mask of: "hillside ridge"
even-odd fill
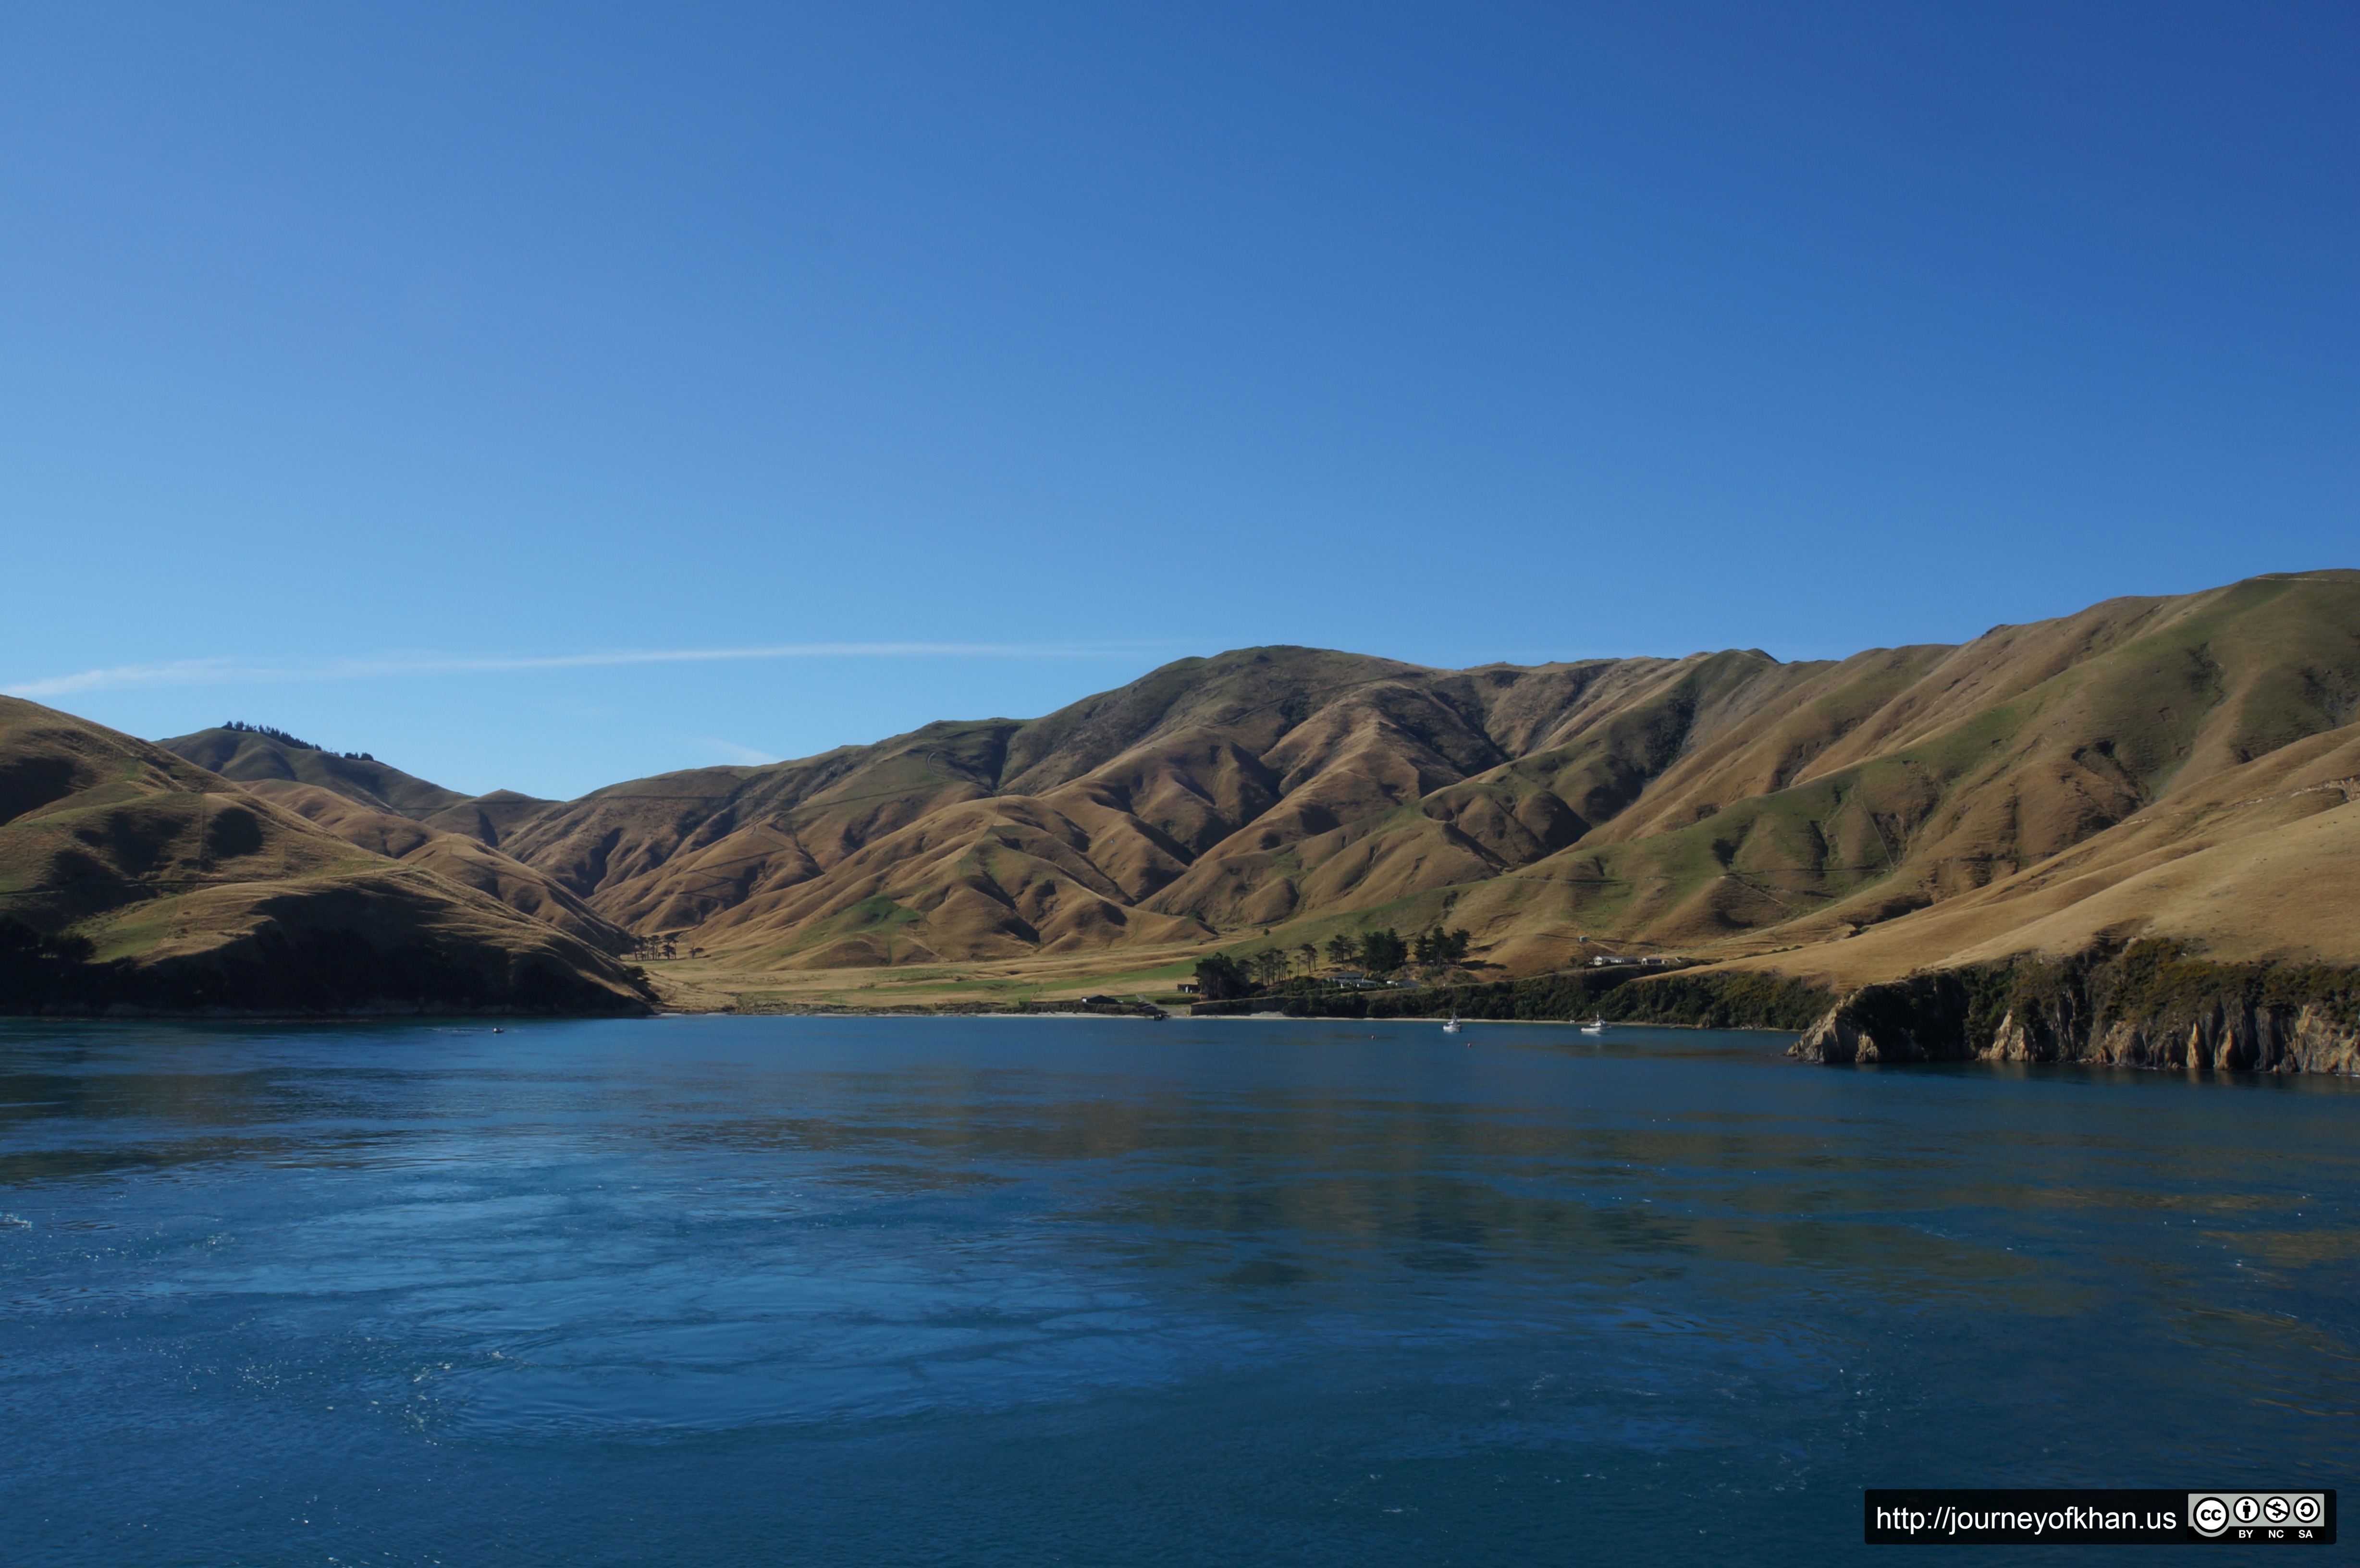
[[[221,777],[167,749],[28,702],[0,697],[0,1012],[255,1014],[474,1012],[626,1013],[646,1011],[653,999],[639,980],[606,953],[460,881],[354,846],[260,792]]]
[[[1196,952],[1315,944],[1365,928],[1465,927],[1480,970],[1502,977],[1544,975],[1607,952],[1647,951],[1851,987],[2018,942],[2058,952],[2142,929],[2246,956],[2360,962],[2360,937],[2339,918],[2222,890],[2275,881],[2297,859],[2341,887],[2349,802],[2298,792],[2267,810],[2249,801],[2360,770],[2347,746],[2360,708],[2360,571],[2273,573],[2190,594],[2116,597],[2051,621],[1999,625],[1969,642],[1867,649],[1843,659],[1781,662],[1758,648],[1452,670],[1281,644],[1175,660],[1040,718],[940,721],[878,742],[767,766],[689,768],[612,785],[569,802],[451,792],[382,766],[276,754],[251,735],[211,731],[165,743],[267,791],[319,790],[499,856],[512,899],[705,953],[713,984],[733,976],[919,973],[991,984],[1051,962],[1074,974],[1125,972]]]

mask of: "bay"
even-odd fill
[[[1785,1035],[1546,1027],[1108,1019],[679,1018],[640,1021],[274,1025],[0,1022],[0,1561],[10,1564],[449,1563],[1535,1563],[1581,1561],[1811,1563],[1857,1547],[1865,1486],[2335,1486],[2360,1451],[2354,1083],[1984,1065],[1827,1070],[1787,1062]],[[2016,1548],[1948,1561],[2084,1561],[2087,1551]]]

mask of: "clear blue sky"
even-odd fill
[[[0,686],[151,737],[239,717],[376,755],[455,787],[565,794],[667,768],[801,754],[948,717],[1038,713],[1183,654],[1284,640],[1452,664],[1756,646],[1788,659],[1972,635],[2116,594],[2185,591],[2265,571],[2353,564],[2360,466],[2360,9],[2349,5],[15,5],[0,12]]]

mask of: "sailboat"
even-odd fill
[[[1443,1032],[1449,1034],[1456,1034],[1461,1032],[1461,1024],[1455,1009],[1449,1018],[1443,1026]]]
[[[1590,1035],[1603,1034],[1606,1024],[1601,1015],[1594,1015],[1593,1019],[1579,1026],[1579,1032]]]

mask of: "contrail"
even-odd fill
[[[0,692],[18,697],[38,698],[133,687],[275,683],[694,662],[840,658],[964,657],[1022,659],[1111,658],[1182,645],[1171,643],[1060,645],[924,642],[798,644],[732,648],[627,649],[555,654],[400,654],[306,664],[265,665],[223,657],[97,669],[5,686]]]

